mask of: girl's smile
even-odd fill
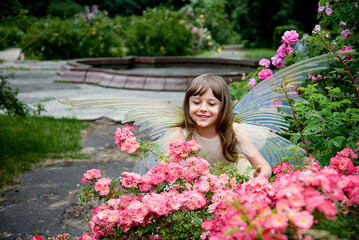
[[[216,122],[217,121],[221,106],[221,102],[214,96],[212,89],[209,89],[201,96],[198,95],[189,97],[189,113],[192,120],[196,123],[196,128],[197,132],[204,137],[213,137],[217,135],[215,130]],[[202,134],[204,129],[207,136],[203,136]]]

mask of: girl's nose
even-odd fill
[[[207,108],[206,104],[201,104],[200,109],[200,111],[207,111]]]

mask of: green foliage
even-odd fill
[[[27,15],[28,11],[23,9],[21,4],[17,0],[15,1],[3,0],[0,12],[0,50],[16,46],[21,39],[23,33],[29,24],[29,20]]]
[[[47,14],[54,17],[67,18],[72,17],[77,13],[81,12],[83,8],[81,5],[72,0],[67,0],[63,1],[57,0],[51,0],[49,3],[47,10]]]
[[[342,0],[330,3],[329,7],[334,11],[329,17],[324,11],[318,14],[319,24],[311,37],[307,37],[302,43],[307,49],[302,52],[296,50],[291,54],[287,54],[283,68],[308,58],[324,54],[334,54],[338,61],[334,62],[327,70],[309,75],[298,91],[301,97],[300,101],[289,98],[280,100],[292,102],[297,119],[287,119],[291,124],[290,131],[286,137],[296,145],[300,145],[308,150],[310,154],[319,160],[322,165],[328,165],[331,157],[336,155],[339,150],[348,147],[355,149],[359,134],[359,110],[358,75],[359,63],[356,52],[352,51],[348,53],[337,54],[341,51],[349,49],[359,50],[359,37],[357,33],[358,23],[353,16],[358,16],[358,10],[355,6],[355,2]],[[246,85],[249,79],[254,78],[259,82],[258,73],[265,67],[259,67],[256,71],[247,75],[243,83],[230,86],[233,100],[241,98],[248,89]],[[292,27],[285,29],[278,27],[278,31],[292,30]],[[320,1],[319,6],[326,6],[326,1]],[[282,38],[279,34],[276,38]],[[354,161],[355,166],[359,163]]]
[[[359,225],[358,227],[359,218],[357,212],[358,214],[358,206],[351,206],[351,210],[345,213],[339,211],[339,213],[335,219],[318,218],[320,221],[314,225],[313,229],[326,229],[332,236],[336,236],[340,238],[341,239],[354,239],[357,235],[359,231]],[[315,211],[314,215],[320,215],[319,211]],[[328,239],[332,239],[328,236],[323,236],[323,238]]]
[[[0,188],[5,184],[13,183],[13,178],[22,172],[31,169],[32,164],[40,162],[43,158],[50,157],[54,153],[63,153],[77,151],[81,148],[80,142],[81,138],[80,132],[85,126],[79,121],[72,119],[57,119],[46,117],[29,116],[21,121],[14,116],[0,115],[0,163],[1,167],[0,172]]]
[[[325,12],[317,14],[320,21],[321,28],[327,30],[319,31],[313,31],[313,36],[308,37],[304,43],[308,48],[304,53],[296,52],[296,56],[287,58],[290,63],[294,63],[309,57],[329,53],[334,54],[338,57],[338,62],[334,64],[327,70],[317,74],[316,76],[310,75],[303,86],[299,90],[304,100],[295,104],[295,110],[300,117],[300,123],[303,129],[308,147],[311,151],[311,155],[318,158],[323,165],[329,165],[330,156],[334,156],[337,151],[345,147],[355,148],[358,140],[359,132],[359,111],[358,107],[359,103],[358,82],[354,79],[358,79],[359,60],[358,62],[357,53],[338,55],[337,53],[346,46],[357,50],[359,46],[357,33],[358,23],[352,17],[358,13],[357,8],[353,7],[354,3],[350,1],[337,1],[330,6],[334,12],[328,17]],[[301,141],[297,135],[294,135],[289,139],[297,144]],[[346,29],[351,33],[347,37],[340,33]],[[291,131],[298,133],[298,129],[292,123]],[[345,21],[346,26],[339,27],[340,21]],[[325,2],[320,1],[319,6],[325,6]],[[310,134],[310,132],[315,132],[315,134]]]
[[[9,78],[13,78],[14,74],[10,73],[5,74],[7,73],[0,72],[0,81],[1,79],[0,88],[0,110],[2,110],[9,115],[15,115],[21,117],[25,117],[29,115],[30,114],[40,114],[43,110],[44,112],[43,106],[39,103],[34,109],[18,100],[17,97],[18,92],[13,90],[10,86],[7,80]]]
[[[211,36],[217,43],[222,44],[229,44],[238,43],[240,40],[240,36],[234,30],[232,24],[229,19],[229,17],[225,10],[226,6],[226,2],[219,0],[191,0],[189,4],[182,8],[181,11],[186,11],[188,18],[193,26],[200,28],[206,29],[210,32]]]
[[[238,82],[234,82],[228,85],[231,95],[233,103],[233,106],[249,92],[249,86],[247,81],[236,81]]]
[[[311,0],[298,0],[282,1],[276,0],[272,1],[268,0],[243,0],[237,1],[231,0],[227,0],[227,10],[235,29],[241,36],[245,43],[246,47],[263,47],[272,48],[276,43],[272,40],[281,41],[276,34],[281,34],[276,32],[276,27],[285,25],[296,26],[286,30],[302,30],[299,32],[307,32],[311,30],[315,21],[316,11],[317,9],[316,2]],[[303,14],[304,11],[307,14]]]
[[[142,17],[136,16],[132,16],[126,31],[127,36],[126,39],[129,50],[128,54],[132,55],[149,56],[171,56],[188,55],[192,53],[192,34],[190,29],[181,21],[184,17],[182,13],[175,12],[162,8],[157,8],[155,9],[149,9],[144,13]]]
[[[23,33],[18,27],[14,26],[6,26],[0,25],[0,50],[16,46],[17,44],[21,39],[21,37]]]
[[[349,147],[355,150],[359,134],[359,109],[352,105],[351,101],[347,97],[346,99],[340,88],[326,87],[327,95],[318,92],[322,89],[317,89],[317,84],[305,86],[297,90],[302,92],[302,97],[307,100],[294,103],[296,113],[301,122],[306,141],[310,143],[308,147],[311,149],[311,155],[321,160],[322,164],[326,165],[330,164],[329,160],[332,155],[345,147]],[[296,142],[300,141],[300,137],[297,135],[291,136],[291,141]],[[292,129],[296,128],[293,124]]]
[[[30,27],[24,35],[21,42],[21,46],[26,57],[34,57],[42,60],[47,59],[67,59],[93,57],[121,57],[125,55],[124,43],[119,32],[120,27],[109,18],[99,14],[91,19],[86,15],[81,15],[73,20],[64,20],[57,18],[49,18],[41,19]]]
[[[235,28],[243,38],[247,40],[246,45],[248,47],[272,47],[272,38],[275,27],[281,25],[287,24],[293,10],[293,5],[295,0],[286,1],[272,0],[239,0],[238,3],[232,13],[232,17]]]

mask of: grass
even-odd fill
[[[87,157],[78,152],[81,148],[81,130],[87,126],[80,121],[73,119],[58,119],[47,117],[29,116],[22,120],[17,117],[5,115],[0,115],[0,188],[6,184],[10,184],[14,183],[14,178],[23,172],[31,169],[34,164],[39,163],[46,158],[80,158]]]
[[[276,54],[276,50],[267,48],[252,48],[254,49],[247,48],[249,49],[245,48],[247,49],[243,49],[244,51],[243,55],[241,55],[242,58],[247,59],[259,60],[263,58],[270,59]],[[216,54],[216,51],[203,51],[193,56],[200,57],[210,57]],[[234,56],[236,55],[235,53]]]
[[[244,54],[244,58],[249,59],[259,60],[263,58],[270,59],[276,54],[276,50],[272,49],[263,48],[260,48],[256,49],[247,49],[250,50],[248,53]]]

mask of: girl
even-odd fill
[[[254,146],[247,135],[245,130],[241,124],[235,123],[231,101],[231,96],[227,85],[222,77],[209,74],[205,74],[199,76],[193,80],[187,88],[183,104],[184,112],[184,121],[175,127],[169,130],[164,137],[158,141],[163,148],[168,149],[169,144],[173,141],[179,138],[189,140],[194,138],[201,147],[204,154],[208,153],[205,158],[211,165],[218,161],[226,165],[232,162],[235,162],[239,171],[243,174],[248,166],[254,166],[253,178],[262,175],[269,178],[271,175],[271,168],[268,163]]]

